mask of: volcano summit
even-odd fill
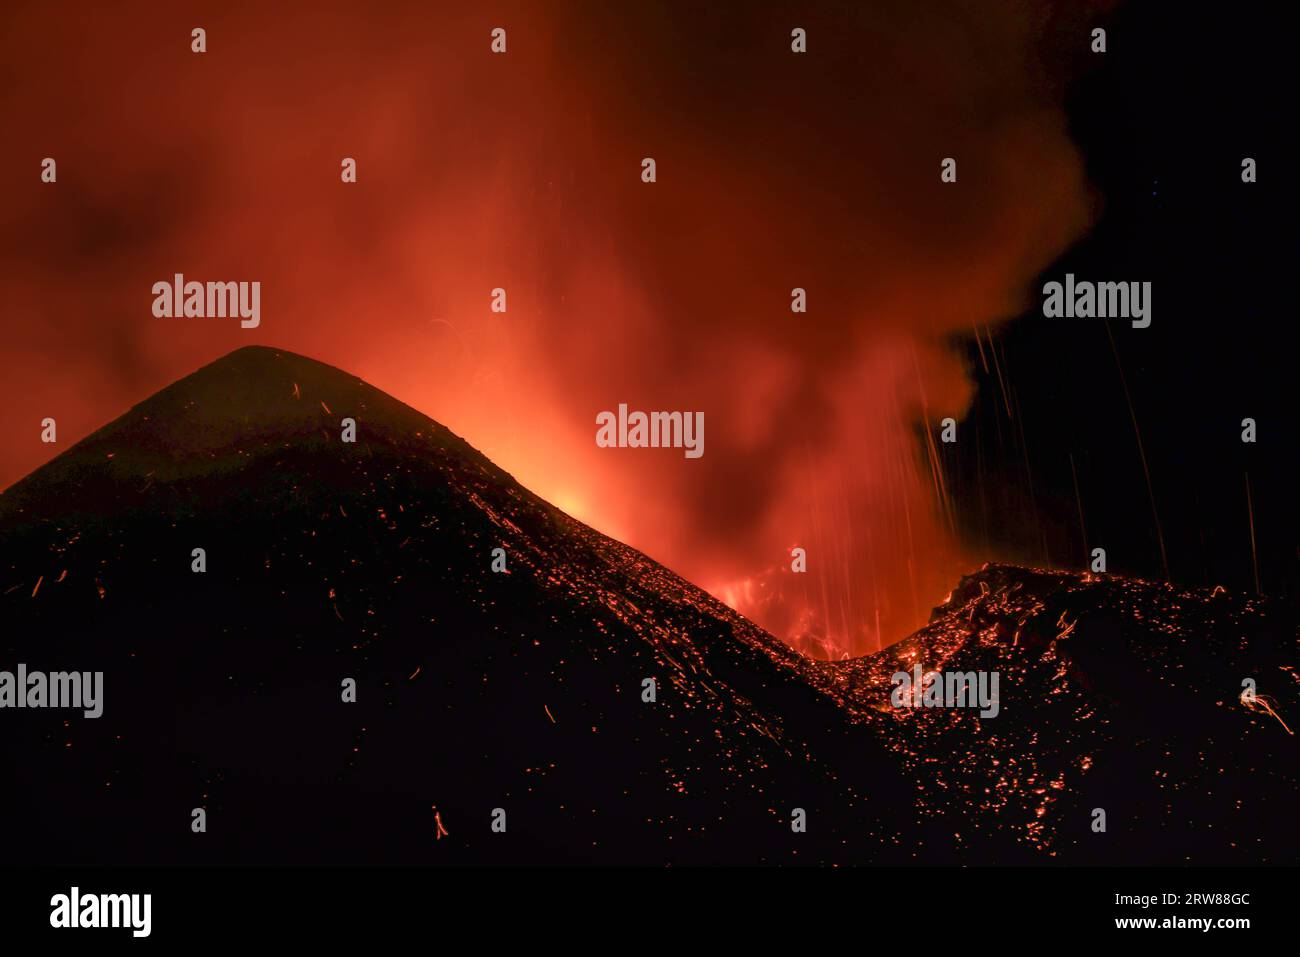
[[[1292,727],[1300,710],[1292,613],[1263,600],[1100,576],[990,566],[963,580],[922,631],[874,656],[835,663],[809,660],[641,553],[595,532],[532,494],[447,429],[351,375],[287,351],[242,348],[159,392],[0,495],[0,669],[101,672],[113,695],[100,720],[69,722],[50,709],[0,709],[0,813],[12,862],[811,863],[1253,862],[1294,860],[1298,842],[1289,817],[1299,794]],[[974,709],[892,708],[891,676],[914,667],[1000,674],[998,716],[982,720]],[[1268,708],[1238,700],[1244,678],[1252,678]],[[341,419],[356,420],[357,442],[340,442]],[[507,554],[506,573],[492,571],[495,549]],[[199,808],[207,828],[190,829]]]

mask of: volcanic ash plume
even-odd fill
[[[72,439],[179,375],[237,346],[267,342],[346,367],[449,425],[539,494],[682,573],[810,653],[833,656],[869,651],[917,627],[973,557],[954,538],[931,448],[941,418],[961,419],[972,386],[951,344],[1022,310],[1032,278],[1087,224],[1087,190],[1059,108],[1058,49],[1085,49],[1086,26],[1056,22],[1034,5],[892,3],[802,10],[531,5],[479,14],[408,6],[399,13],[347,12],[267,20],[234,9],[205,13],[209,53],[190,53],[187,22],[95,6],[50,25],[38,6],[9,14],[3,56],[14,79],[0,94],[13,137],[59,155],[59,185],[18,191],[4,206],[10,313],[34,319],[8,332],[6,434],[32,434],[31,443],[3,450],[4,479],[11,482],[51,454],[24,424],[53,414]],[[261,281],[263,318],[258,329],[150,315],[150,285],[178,273]],[[594,416],[619,406],[704,413],[708,452],[694,461],[675,450],[597,448]],[[490,52],[490,31],[507,29],[507,53]],[[340,183],[342,158],[356,159],[357,183]],[[807,30],[808,53],[791,52],[794,26]],[[73,68],[48,74],[49,45]],[[943,159],[956,159],[957,182],[940,182]],[[806,549],[807,572],[791,571],[792,548]],[[806,290],[807,312],[791,311],[793,289]],[[489,309],[496,288],[508,293],[506,312]],[[644,158],[656,160],[656,182],[641,181]],[[160,77],[119,65],[151,62]]]

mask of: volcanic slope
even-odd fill
[[[542,501],[445,428],[353,376],[289,352],[254,346],[236,351],[164,389],[0,495],[1,669],[104,671],[104,715],[94,721],[66,711],[7,710],[1,805],[8,820],[22,820],[7,849],[31,861],[735,862],[908,859],[896,809],[909,790],[891,759],[822,687],[815,669],[777,640],[639,552],[610,540]],[[805,835],[791,830],[795,807],[817,822]],[[345,417],[356,420],[356,443],[340,440]],[[196,807],[206,811],[206,833],[190,828]],[[342,701],[345,679],[356,681],[356,703]],[[504,549],[506,572],[491,571],[496,548]],[[207,571],[191,570],[200,547]]]
[[[1300,851],[1290,814],[1300,798],[1294,734],[1300,710],[1295,607],[1278,601],[1113,577],[990,565],[962,580],[921,631],[873,656],[834,663],[808,660],[660,565],[548,505],[439,424],[348,374],[294,354],[255,346],[235,352],[161,391],[0,495],[0,670],[104,671],[103,717],[42,709],[0,709],[0,808],[10,862],[773,863],[1295,863]],[[969,708],[894,708],[894,673],[928,670],[998,673],[996,718]],[[355,419],[357,442],[341,442],[342,419]],[[492,572],[495,548],[505,549],[506,572]],[[192,831],[194,808],[206,812],[206,832]],[[207,571],[193,572],[194,549],[203,548]],[[356,681],[356,703],[342,701],[347,680]],[[797,809],[806,815],[806,832],[791,829]]]
[[[1300,725],[1297,616],[1295,604],[1209,588],[1192,589],[1116,576],[989,565],[962,580],[924,629],[875,655],[826,666],[846,710],[865,720],[880,718],[873,730],[900,762],[914,788],[915,832],[931,835],[928,852],[965,863],[1212,864],[1293,864],[1300,860],[1300,838],[1292,820],[1300,798],[1300,752],[1294,732]],[[888,702],[895,673],[925,671],[998,674],[998,716],[983,720],[970,708],[894,708]]]

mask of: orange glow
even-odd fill
[[[651,10],[562,12],[547,5],[439,11],[434,26],[424,6],[267,19],[221,6],[204,12],[211,52],[190,54],[188,13],[128,17],[115,7],[91,4],[53,19],[36,7],[15,11],[2,50],[10,80],[0,92],[8,139],[59,158],[58,186],[42,186],[32,150],[6,150],[0,162],[4,202],[7,314],[26,318],[8,331],[2,370],[13,400],[4,407],[0,473],[5,486],[159,388],[240,345],[277,345],[351,371],[442,422],[563,511],[647,553],[807,652],[828,657],[869,652],[917,628],[960,573],[988,557],[963,553],[925,433],[966,410],[972,386],[949,340],[1017,312],[1030,279],[1088,220],[1081,167],[1057,112],[1038,95],[1023,17],[995,6],[948,30],[898,4],[888,57],[863,57],[842,35],[872,35],[871,9],[807,15],[822,45],[805,63],[787,53],[785,31],[721,46],[716,38],[741,27],[722,12],[700,11],[691,30],[680,30]],[[263,323],[250,331],[224,320],[154,319],[150,284],[179,270],[195,279],[260,280]],[[696,461],[670,449],[598,449],[594,416],[623,402],[637,409],[703,411],[707,452]],[[509,54],[492,57],[487,38],[498,17],[510,25]],[[961,188],[939,183],[939,157],[961,156]],[[41,445],[35,422],[57,417],[61,445]],[[790,542],[808,548],[808,572],[790,572]],[[657,158],[658,182],[640,182],[641,157]],[[357,159],[357,183],[340,183],[341,158]],[[808,312],[791,313],[792,288],[808,290]],[[508,292],[506,313],[489,310],[496,287]]]

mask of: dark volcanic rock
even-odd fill
[[[880,734],[916,782],[917,817],[954,837],[954,848],[963,862],[1058,860],[1093,863],[1295,863],[1300,847],[1290,816],[1300,794],[1295,728],[1300,721],[1300,683],[1296,669],[1296,609],[1214,589],[1180,590],[1168,585],[1121,578],[990,565],[963,580],[926,628],[881,653],[840,665],[846,709],[884,718]],[[984,721],[967,709],[882,709],[894,672],[911,670],[917,662],[926,670],[999,672],[999,713]],[[1106,833],[1093,832],[1093,810],[1106,811]],[[1259,698],[1242,699],[1244,679],[1254,680]]]
[[[834,702],[799,675],[799,658],[781,643],[643,555],[604,537],[537,498],[443,427],[340,370],[291,354],[249,347],[167,388],[7,491],[0,501],[4,630],[0,669],[105,671],[105,712],[98,721],[53,711],[0,711],[12,757],[0,786],[5,812],[28,823],[17,834],[21,860],[742,861],[821,859],[845,834],[882,840],[876,803],[856,794],[849,780],[885,780],[891,762],[852,743],[853,775],[838,774],[829,760],[854,728]],[[797,805],[820,818],[817,837],[790,834],[790,812]],[[208,833],[190,833],[191,808],[208,809]],[[341,681],[352,676],[358,683],[358,703],[341,702]],[[340,442],[341,418],[357,420],[358,442]],[[506,835],[488,829],[494,807],[507,811]],[[508,554],[508,574],[489,571],[496,546]],[[207,573],[191,572],[191,549],[206,549]],[[641,701],[646,678],[657,681],[657,703]],[[448,835],[435,837],[434,807]]]
[[[0,669],[104,671],[104,717],[49,710],[0,710],[0,813],[9,823],[5,857],[13,862],[302,861],[627,863],[1171,861],[1294,861],[1297,843],[1287,813],[1298,797],[1294,739],[1283,726],[1300,716],[1293,616],[1259,601],[1138,582],[993,566],[965,580],[927,628],[882,654],[843,663],[811,662],[642,554],[600,535],[539,499],[442,426],[344,372],[289,353],[252,347],[235,352],[154,396],[0,495]],[[968,710],[897,710],[889,705],[890,675],[912,667],[999,670],[1000,715],[984,721]],[[1253,677],[1270,710],[1238,700],[1245,677]],[[208,833],[190,832],[191,808],[207,808]],[[1107,809],[1108,833],[1091,833],[1091,808]],[[357,420],[357,443],[340,442],[341,418]],[[490,572],[494,547],[508,552],[508,574]],[[808,833],[791,833],[792,809],[807,810]],[[357,680],[358,703],[340,701],[342,679]],[[191,572],[191,549],[206,549],[207,573]],[[506,810],[507,833],[490,831],[493,809]],[[653,678],[658,701],[642,702],[642,681]]]

